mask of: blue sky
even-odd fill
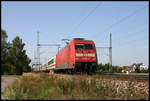
[[[149,25],[148,13],[149,7],[148,2],[126,2],[128,1],[122,2],[103,2],[93,1],[95,2],[90,1],[78,2],[73,1],[69,2],[65,1],[59,2],[41,2],[43,1],[37,2],[6,2],[2,1],[2,19],[1,17],[2,25],[2,29],[6,30],[8,37],[8,41],[11,42],[15,36],[19,36],[25,44],[25,48],[29,57],[33,60],[36,49],[37,31],[41,32],[40,33],[40,44],[61,44],[63,48],[65,44],[61,40],[65,38],[71,39],[75,37],[82,37],[89,40],[94,40],[96,46],[98,47],[109,46],[109,37],[110,31],[112,34],[112,61],[113,65],[130,65],[133,63],[137,63],[142,62],[148,65],[149,53],[148,45],[149,39],[148,27]],[[53,46],[54,47],[41,47],[40,52],[41,50],[41,61],[42,63],[57,53],[57,47]],[[109,52],[108,49],[97,49],[99,63],[106,63],[110,61],[108,56]],[[97,9],[93,12],[85,19],[85,17],[99,4],[100,4]],[[84,18],[85,20],[79,25],[79,24]]]

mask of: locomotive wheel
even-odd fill
[[[73,68],[71,71],[72,76],[75,72],[75,70]]]

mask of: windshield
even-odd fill
[[[93,45],[91,44],[75,44],[75,49],[78,50],[93,50]]]

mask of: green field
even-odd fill
[[[39,77],[33,77],[27,76],[29,77],[23,77],[14,75],[13,77],[19,77],[20,79],[21,80],[17,81],[10,85],[2,91],[2,100],[45,100],[68,100],[111,100],[143,100],[145,99],[145,95],[141,94],[137,96],[129,96],[131,92],[129,90],[126,95],[120,95],[122,94],[116,95],[116,94],[114,90],[108,86],[104,86],[100,84],[100,86],[101,87],[97,88],[95,79],[92,79],[91,83],[89,85],[86,80],[87,77],[85,76],[80,76],[76,79],[70,80],[62,78],[57,78],[53,76],[48,75],[43,73],[41,73]],[[9,76],[8,76],[6,77],[11,77]]]

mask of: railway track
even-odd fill
[[[110,77],[122,79],[129,79],[142,80],[149,80],[149,75],[134,75],[120,74],[100,74],[98,75],[103,76],[107,77],[105,76]]]
[[[126,80],[132,80],[143,81],[147,81],[145,82],[149,81],[149,75],[133,75],[129,74],[131,75],[123,74],[96,74],[88,75],[84,73],[80,74],[82,73],[69,74],[65,73],[54,73],[54,75],[58,77],[61,77],[66,78],[64,77],[69,78],[78,78],[79,76],[84,77],[85,77],[100,78],[98,77],[102,78],[111,79]]]
[[[130,77],[143,78],[149,78],[149,76],[147,75],[133,75],[121,74],[99,74],[101,75],[110,76],[114,76],[119,77],[117,76],[122,77]]]
[[[68,77],[66,78],[71,77],[71,78],[74,77],[82,76],[93,77],[97,77],[95,78],[99,77],[109,79],[113,79],[126,80],[130,80],[145,81],[149,81],[149,75],[133,75],[119,74],[95,74],[91,75],[83,74],[77,74],[79,73],[73,75],[71,74],[55,74],[57,75],[65,77]]]

